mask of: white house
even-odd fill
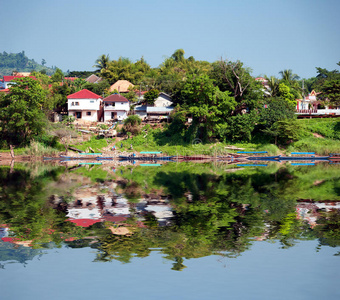
[[[86,89],[77,92],[68,96],[67,95],[68,103],[68,114],[73,116],[77,119],[81,119],[91,121],[96,121],[100,120],[102,112],[102,98],[98,95]]]
[[[14,76],[3,76],[3,84],[2,84],[4,88],[5,89],[6,89],[10,88],[12,84],[15,84],[15,79],[26,77],[29,77],[33,79],[37,79],[33,76],[28,76],[16,75]]]
[[[161,92],[154,102],[154,105],[142,105],[140,104],[135,106],[135,114],[137,115],[143,120],[147,118],[150,119],[167,119],[174,108],[171,106],[173,103],[170,96],[165,93]],[[144,95],[142,95],[139,102],[142,103],[144,100]]]
[[[154,103],[154,107],[168,107],[172,105],[173,103],[170,96],[163,92],[161,92],[158,97],[159,98],[156,98]]]
[[[104,105],[104,122],[106,122],[110,120],[123,120],[127,118],[129,110],[130,110],[130,104],[128,100],[129,99],[127,99],[121,95],[117,94],[113,94],[103,99]]]

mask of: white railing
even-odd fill
[[[340,109],[312,109],[304,110],[306,109],[304,109],[297,110],[296,114],[301,114],[318,115],[340,115]]]

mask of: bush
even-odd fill
[[[124,124],[122,129],[123,133],[131,132],[131,134],[135,134],[133,135],[140,133],[141,129],[140,128],[141,120],[139,116],[135,115],[132,115],[130,116],[124,120]]]

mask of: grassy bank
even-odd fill
[[[90,140],[80,143],[75,143],[71,145],[85,152],[91,152],[91,148],[94,152],[103,152],[105,148],[107,151],[114,143],[119,151],[137,152],[146,151],[161,151],[165,154],[172,155],[206,155],[221,156],[239,151],[267,151],[269,155],[288,154],[291,152],[314,152],[319,155],[326,155],[330,153],[340,153],[340,119],[305,119],[299,121],[302,126],[302,132],[300,140],[290,144],[277,146],[266,142],[265,137],[262,142],[254,143],[222,143],[218,142],[204,143],[198,139],[192,139],[190,142],[186,141],[178,135],[169,136],[160,128],[151,128],[149,124],[143,127],[140,134],[122,140],[107,138],[100,138],[93,135]],[[58,142],[57,147],[53,148],[38,142],[33,142],[30,146],[23,148],[14,148],[15,155],[48,156],[56,155],[64,150],[63,146]],[[236,150],[230,149],[230,145],[240,149]],[[2,152],[9,152],[8,149]]]

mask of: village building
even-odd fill
[[[15,75],[11,76],[3,76],[3,81],[2,85],[4,89],[8,89],[12,86],[11,85],[15,84],[15,80],[19,78],[28,77],[32,78],[33,79],[37,79],[33,76],[26,76],[18,75]]]
[[[98,83],[103,80],[102,78],[97,76],[98,75],[92,74],[84,80],[89,83]]]
[[[111,120],[121,120],[119,121],[126,119],[130,110],[130,104],[128,100],[124,96],[117,94],[113,94],[103,99],[104,105],[104,122],[107,122]]]
[[[119,80],[113,84],[109,89],[109,92],[114,92],[115,90],[119,92],[117,93],[125,93],[129,92],[129,88],[135,86],[132,83],[126,80]]]
[[[98,95],[86,89],[77,92],[68,96],[67,95],[68,103],[68,115],[73,116],[77,119],[80,119],[90,121],[95,121],[93,122],[100,121],[103,113],[102,102],[102,98]]]
[[[135,106],[134,113],[139,116],[142,120],[148,119],[149,120],[157,120],[168,119],[170,115],[173,110],[174,109],[172,105],[173,103],[170,96],[165,93],[161,92],[157,98],[155,100],[153,105],[140,104]],[[140,103],[143,103],[144,99],[143,94],[141,97]]]

